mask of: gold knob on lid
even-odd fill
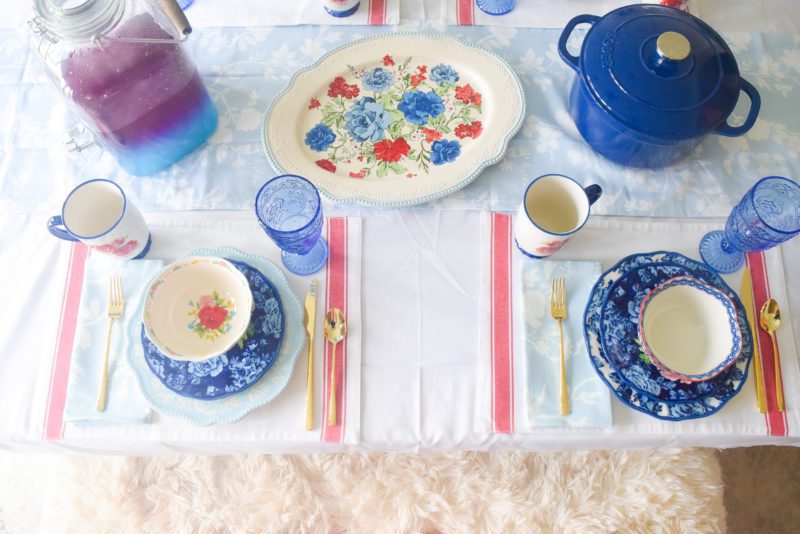
[[[684,35],[672,31],[668,31],[659,36],[656,42],[658,54],[663,58],[675,61],[681,61],[687,58],[691,52],[691,46],[689,41]]]

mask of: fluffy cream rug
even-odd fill
[[[187,456],[141,458],[0,454],[0,524],[13,534],[73,532],[130,533],[369,532],[648,532],[723,532],[725,528],[721,475],[715,451],[697,449],[677,450],[562,453],[553,454],[510,452],[415,455],[407,454],[250,455],[219,457]]]

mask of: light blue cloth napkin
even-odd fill
[[[151,409],[139,390],[134,374],[125,361],[125,332],[130,321],[140,321],[140,317],[134,317],[134,313],[145,293],[147,285],[164,266],[163,260],[145,260],[123,261],[100,254],[92,254],[87,261],[81,298],[75,342],[70,367],[67,398],[64,416],[64,421],[81,424],[140,423],[149,421]],[[102,366],[109,321],[107,312],[109,283],[109,276],[117,274],[122,278],[125,301],[125,314],[113,327],[110,347],[106,411],[100,413],[96,411],[97,396],[101,380]]]
[[[581,261],[523,261],[521,279],[526,361],[526,417],[530,427],[609,427],[612,421],[609,391],[598,376],[588,356],[583,333],[583,315],[591,289],[602,272],[599,262]],[[552,279],[559,276],[565,277],[568,311],[564,326],[566,371],[570,394],[571,412],[568,416],[560,416],[560,342],[557,322],[550,316],[550,296]]]

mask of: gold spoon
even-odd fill
[[[770,335],[773,347],[777,402],[778,409],[779,413],[784,411],[784,400],[782,388],[782,382],[778,351],[775,337],[775,333],[781,325],[781,315],[778,303],[773,299],[769,299],[762,307],[760,313],[760,325],[762,329]]]
[[[333,426],[337,425],[336,402],[336,345],[345,338],[347,332],[346,321],[342,311],[337,308],[331,308],[325,315],[323,330],[325,338],[333,345],[332,354],[329,403],[328,425]]]

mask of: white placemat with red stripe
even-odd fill
[[[330,25],[390,25],[399,23],[399,12],[401,0],[361,0],[358,10],[349,17],[333,17],[324,10],[322,0],[297,0],[288,2],[273,0],[195,0],[185,11],[191,24],[200,27],[274,26],[307,24]]]
[[[478,25],[506,27],[563,28],[569,20],[578,15],[585,14],[602,15],[616,8],[636,3],[663,3],[687,10],[693,14],[699,16],[698,0],[517,0],[515,8],[507,14],[496,16],[486,14],[477,7],[475,0],[401,0],[400,15],[403,20],[435,20],[454,25]]]
[[[145,436],[160,441],[183,439],[199,442],[225,440],[357,444],[360,436],[361,390],[361,218],[332,217],[325,220],[324,233],[329,245],[329,259],[325,269],[311,276],[301,277],[285,272],[291,288],[302,304],[312,278],[318,278],[318,287],[315,350],[315,429],[304,431],[307,348],[304,344],[288,386],[270,403],[255,410],[236,423],[198,427],[182,420],[155,413],[151,423],[95,425],[91,427],[64,421],[64,410],[68,396],[67,386],[87,257],[85,245],[73,245],[68,264],[58,337],[47,399],[43,438],[49,440],[93,438],[120,439]],[[227,245],[268,258],[280,266],[280,251],[259,227],[253,215],[246,212],[195,212],[168,217],[154,214],[147,217],[153,237],[153,246],[147,258],[176,259],[194,249]],[[348,325],[347,339],[337,348],[337,425],[327,425],[327,399],[332,355],[322,333],[323,318],[326,310],[334,305],[344,312]],[[115,395],[112,387],[108,396]]]
[[[514,246],[512,238],[513,218],[510,214],[484,213],[481,219],[481,347],[476,386],[475,431],[502,434],[533,432],[563,432],[565,429],[531,428],[525,420],[525,362],[524,340],[517,332],[522,311],[519,278],[514,276],[521,262],[528,261]],[[755,389],[752,369],[741,392],[716,414],[705,418],[678,422],[657,420],[627,407],[614,397],[612,401],[612,431],[647,434],[666,434],[689,433],[731,435],[782,436],[797,435],[800,430],[800,369],[787,293],[780,247],[748,256],[748,263],[752,271],[753,291],[757,308],[770,297],[782,304],[783,325],[776,335],[787,411],[779,413],[776,406],[775,369],[770,338],[761,331],[758,338],[769,409],[767,415],[756,412]],[[720,227],[718,223],[696,220],[592,217],[582,231],[561,250],[552,256],[552,260],[599,260],[605,270],[623,257],[634,253],[668,249],[699,260],[698,244],[704,233]],[[741,271],[722,277],[738,294],[742,275]],[[583,315],[584,308],[577,307],[568,311]],[[592,430],[572,428],[571,432],[586,432]]]
[[[758,348],[760,355],[760,368],[767,404],[767,412],[764,417],[769,436],[788,436],[788,422],[786,412],[779,411],[777,401],[778,383],[782,381],[781,364],[781,343],[777,344],[777,359],[770,336],[763,329],[756,327]],[[777,281],[774,272],[771,279],[765,252],[747,254],[746,262],[751,271],[753,301],[755,310],[760,310],[764,303],[771,298],[775,298],[779,302],[786,302],[786,298],[781,299],[780,291],[775,291],[778,285],[784,282],[782,275]],[[775,337],[786,337],[785,333],[779,330]],[[751,380],[755,379],[754,373]],[[788,357],[792,357],[791,351]]]

